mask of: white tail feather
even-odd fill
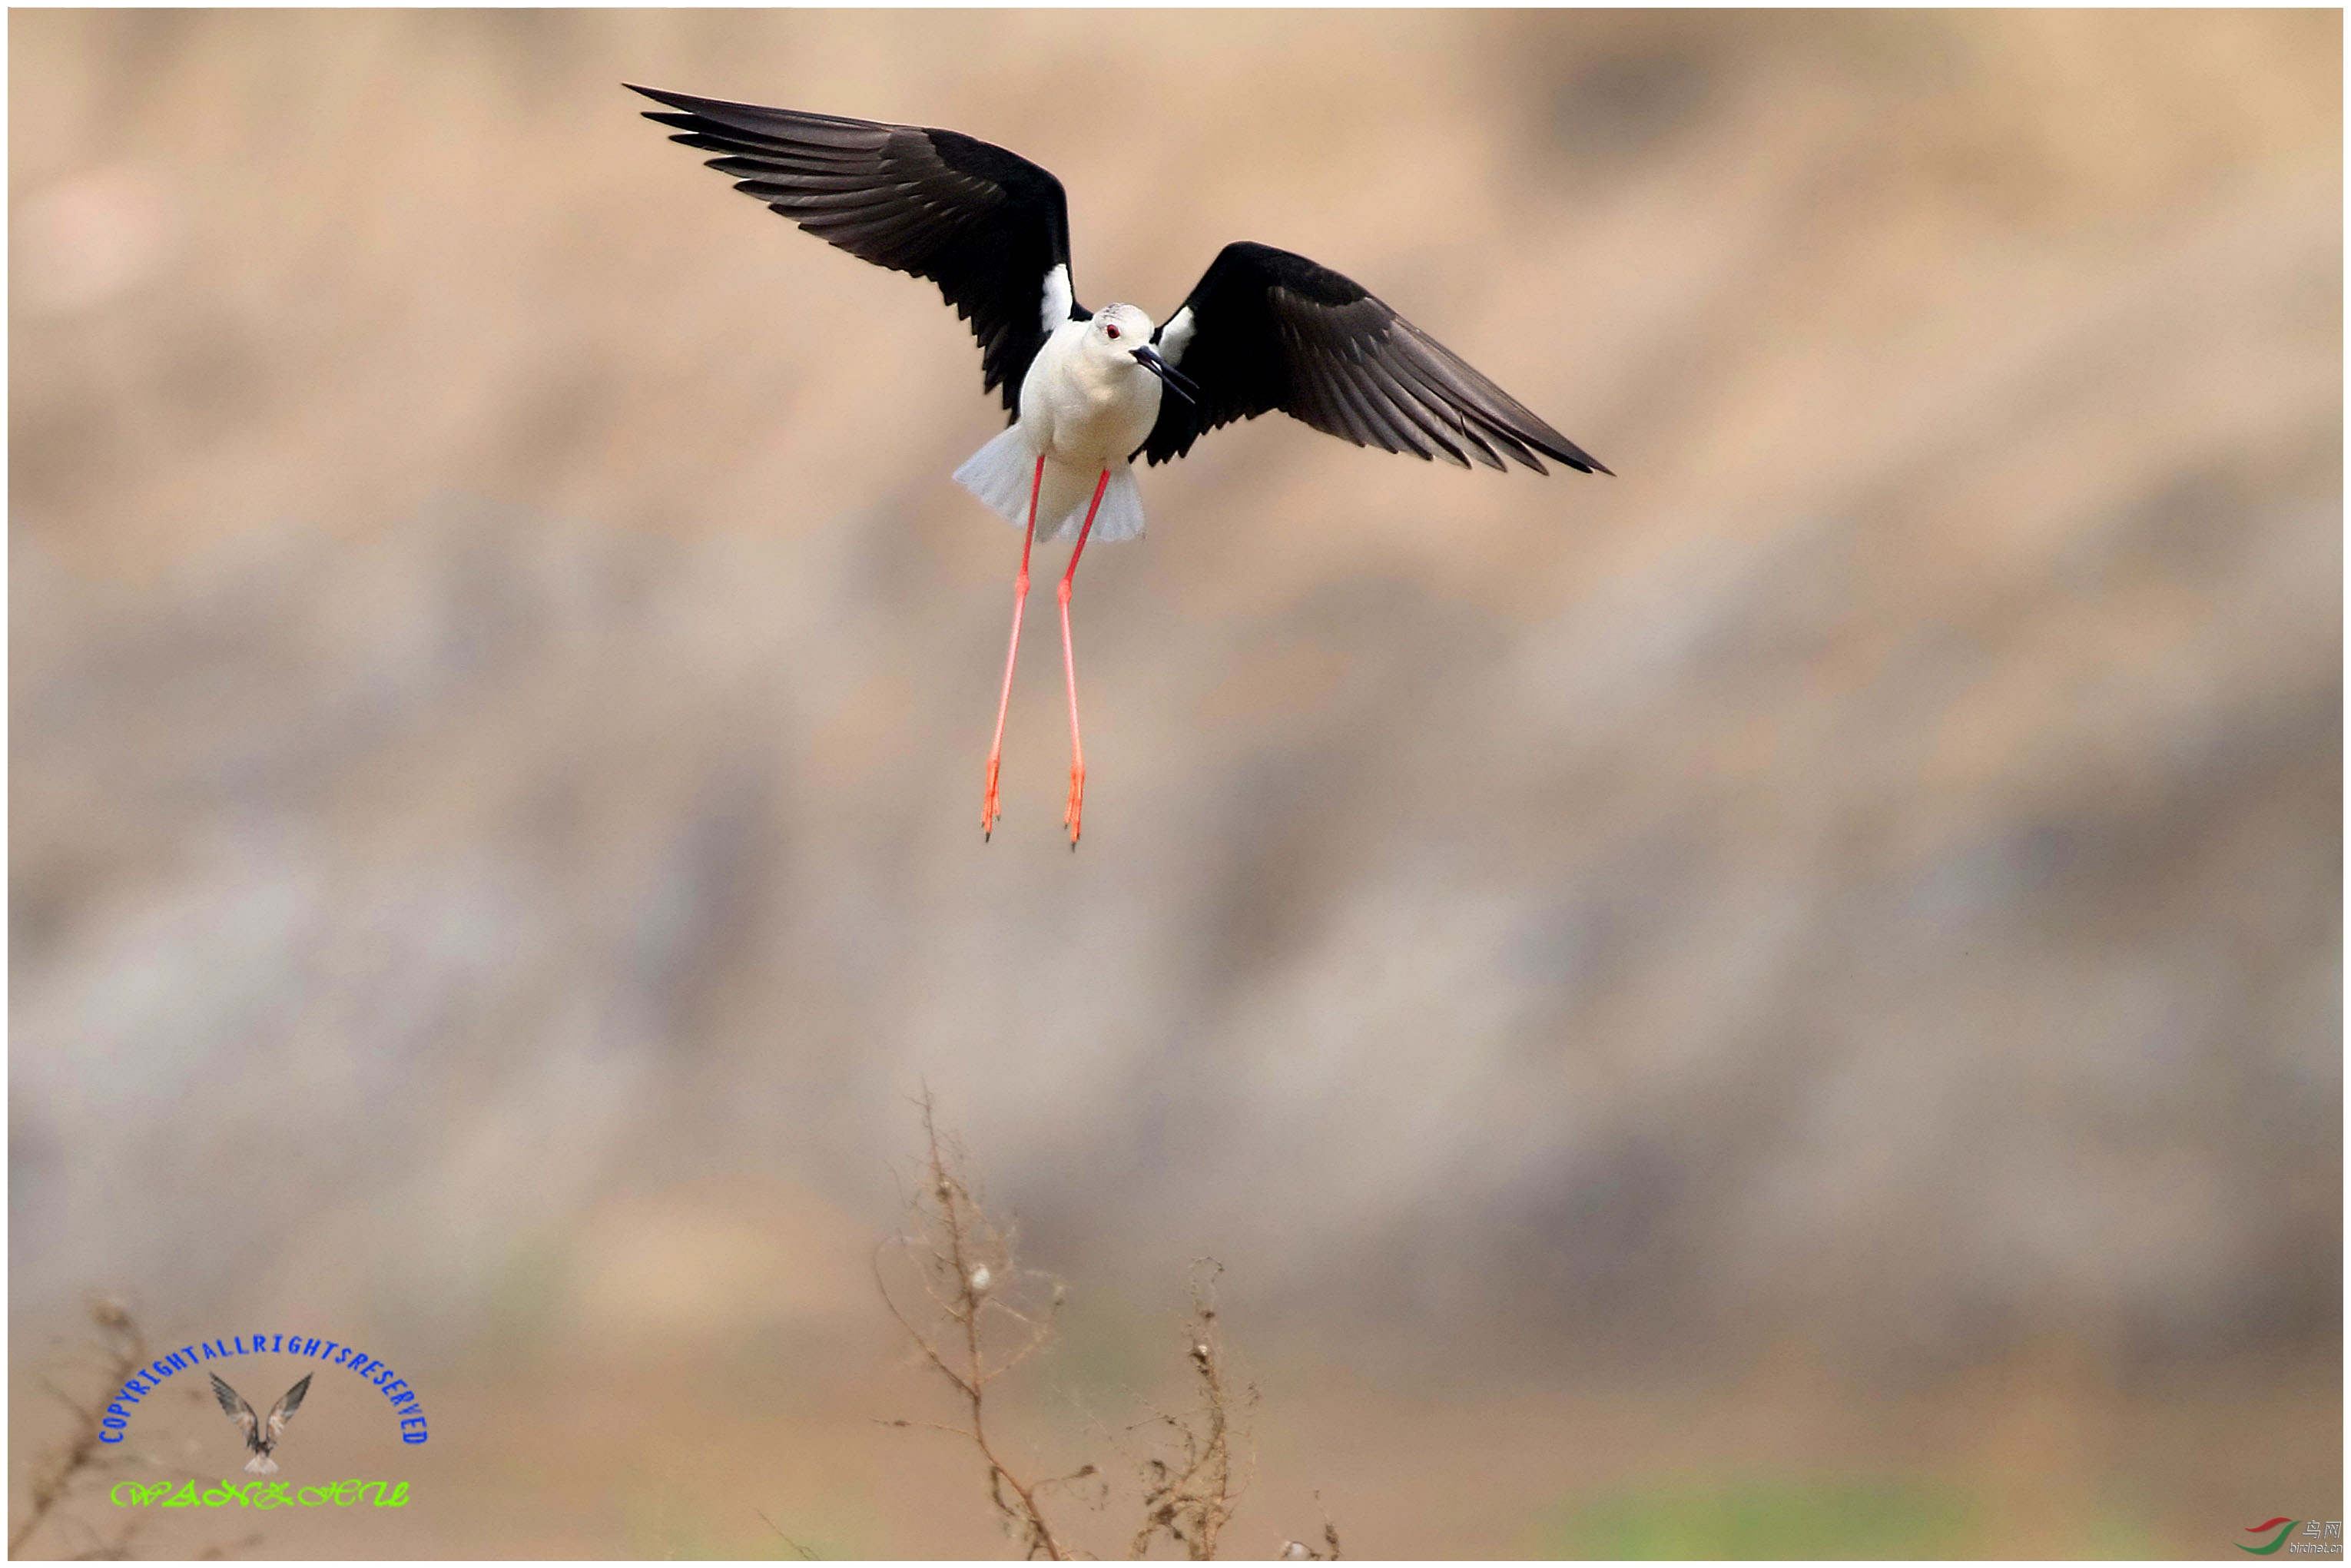
[[[1121,460],[1112,469],[1088,541],[1119,542],[1141,537],[1144,530],[1144,516],[1138,486],[1130,464]],[[1054,538],[1074,538],[1083,521],[1085,508],[1082,503],[1071,512]],[[1091,500],[1091,486],[1086,487]]]
[[[1026,525],[1038,455],[1016,423],[988,442],[956,470],[953,477],[1018,528]],[[1038,500],[1037,537],[1043,540],[1076,538],[1101,471],[1075,469],[1049,458]],[[1138,485],[1127,462],[1114,464],[1088,541],[1118,541],[1141,537],[1145,524]]]
[[[1018,423],[1009,426],[971,455],[953,475],[954,479],[1017,527],[1024,526],[1037,453],[1027,443]]]

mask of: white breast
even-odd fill
[[[1090,343],[1091,323],[1071,320],[1056,329],[1040,351],[1020,388],[1020,425],[1033,447],[1063,463],[1097,471],[1123,462],[1149,434],[1157,415],[1162,385],[1155,375],[1108,345]]]

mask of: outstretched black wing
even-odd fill
[[[272,1409],[267,1418],[266,1429],[267,1438],[273,1446],[282,1435],[287,1423],[300,1406],[307,1394],[312,1375],[308,1375],[289,1388]]]
[[[986,388],[1002,388],[1006,409],[1017,415],[1019,382],[1050,329],[1063,319],[1086,317],[1071,292],[1066,194],[1055,176],[1011,152],[956,132],[755,106],[632,87],[681,112],[648,112],[645,117],[683,131],[671,141],[725,155],[707,161],[747,193],[817,235],[866,260],[931,280],[972,328],[982,348]]]
[[[217,1375],[211,1375],[212,1386],[217,1401],[224,1411],[240,1429],[248,1447],[256,1452],[260,1452],[259,1422],[251,1406]]]
[[[1584,472],[1610,472],[1474,369],[1354,282],[1301,256],[1248,241],[1227,246],[1157,337],[1162,355],[1200,387],[1196,403],[1166,397],[1143,449],[1154,464],[1182,456],[1206,431],[1279,409],[1319,430],[1363,445],[1501,469],[1507,457],[1544,473],[1538,453]]]

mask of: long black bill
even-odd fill
[[[1133,357],[1140,363],[1161,378],[1164,383],[1197,407],[1197,386],[1165,361],[1155,348],[1146,345],[1133,350]]]

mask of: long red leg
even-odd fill
[[[1073,576],[1111,475],[1106,467],[1098,480],[1090,507],[1058,592],[1060,607],[1071,728],[1073,758],[1071,789],[1065,818],[1073,852],[1080,837],[1082,798],[1085,770],[1082,757],[1069,612]]]
[[[992,837],[992,828],[1000,818],[998,808],[998,780],[1001,747],[1027,592],[1029,585],[1029,565],[1046,457],[1040,454],[1032,480],[1032,494],[1019,575],[1016,580],[1016,599],[1008,658],[994,739],[987,767],[983,821],[984,840]]]

